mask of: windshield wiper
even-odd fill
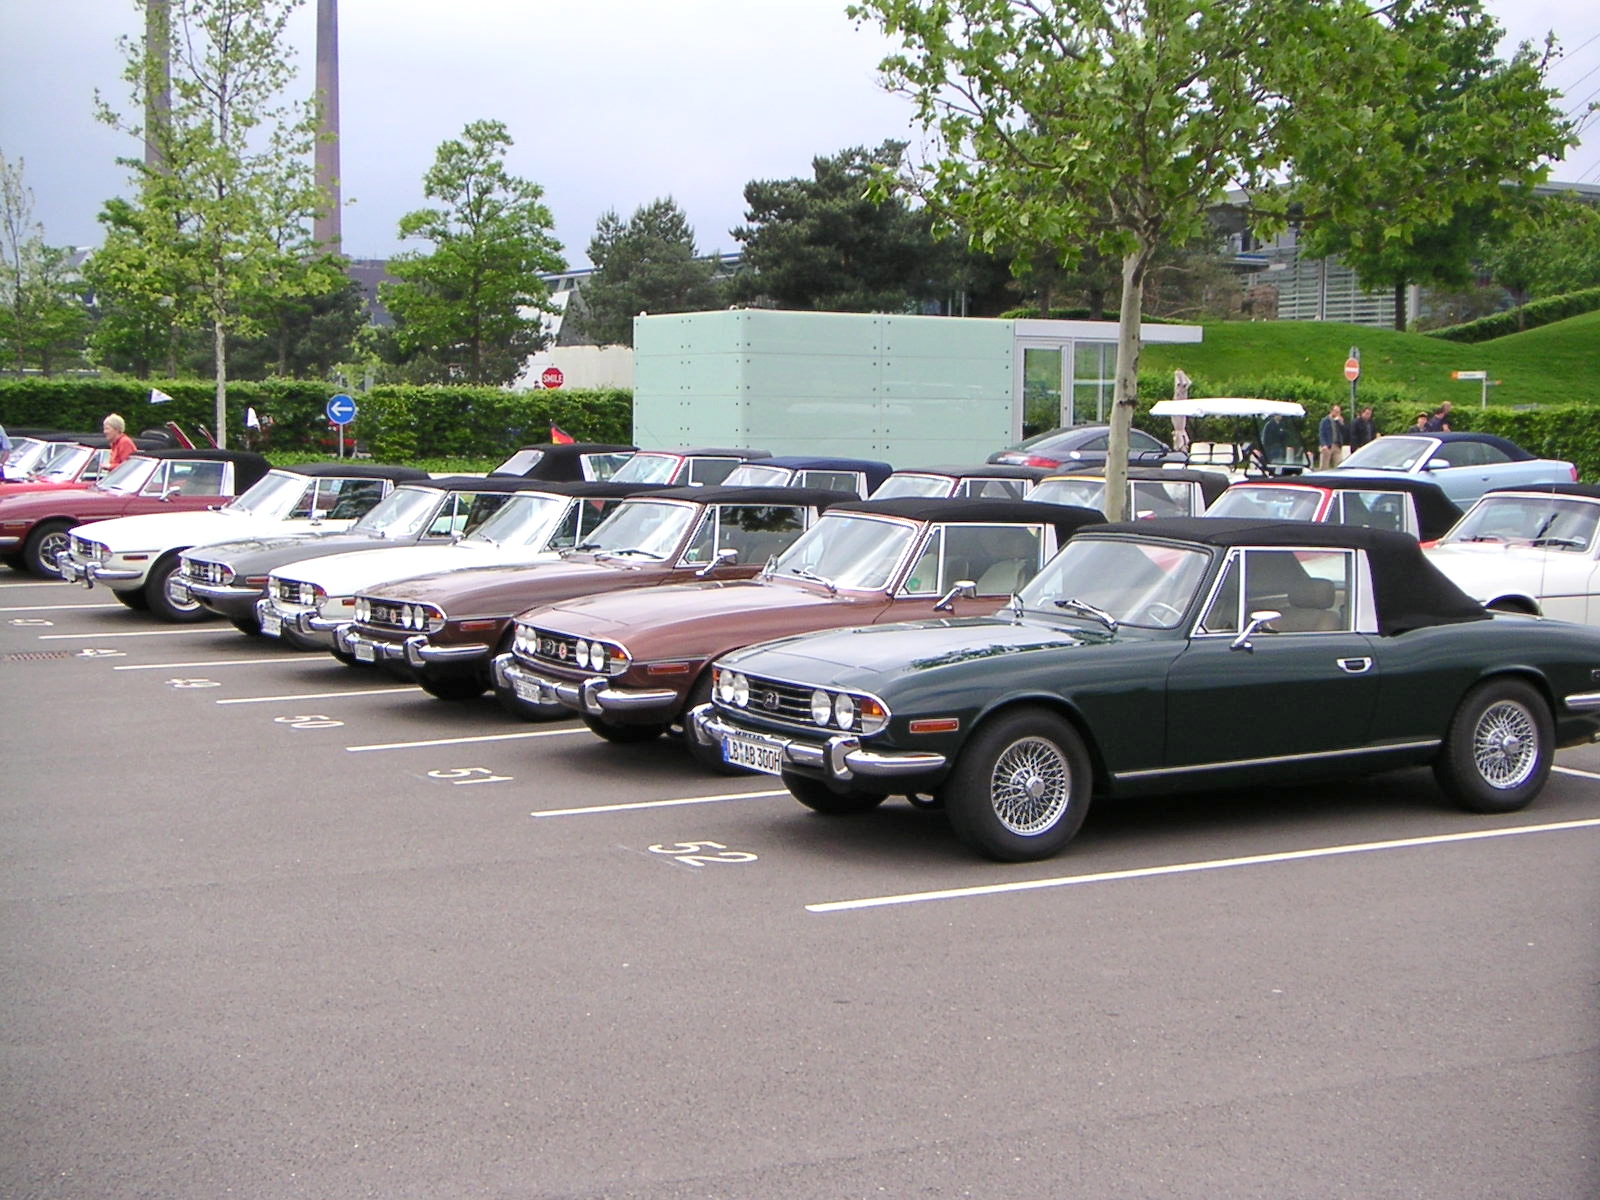
[[[633,555],[645,556],[659,561],[665,556],[639,547],[630,547],[611,550],[598,550],[599,555],[610,557],[621,557]]]
[[[838,591],[836,584],[830,579],[826,578],[807,568],[793,565],[789,569],[792,574],[803,579],[818,583],[826,587],[831,594],[836,595]]]
[[[1103,623],[1112,632],[1116,631],[1119,623],[1116,618],[1104,610],[1075,597],[1053,601],[1057,607],[1089,616]]]

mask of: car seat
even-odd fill
[[[1337,631],[1343,627],[1341,616],[1333,607],[1336,596],[1334,584],[1327,579],[1307,578],[1290,584],[1288,591],[1288,604],[1279,619],[1271,623],[1278,632]]]

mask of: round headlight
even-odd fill
[[[575,661],[579,667],[587,669],[590,665],[590,645],[586,639],[578,639],[575,643],[574,649]]]
[[[852,697],[842,693],[837,698],[835,705],[835,715],[838,726],[842,729],[849,729],[853,727],[856,715],[856,706]]]
[[[732,703],[733,695],[733,685],[734,673],[724,670],[717,672],[715,680],[716,690],[716,698],[724,703]]]
[[[827,725],[830,721],[833,711],[832,699],[826,691],[820,689],[813,691],[810,699],[811,715],[814,722],[819,725]]]
[[[735,706],[742,707],[748,707],[750,695],[749,680],[741,674],[735,674],[732,683],[732,701]]]
[[[368,603],[364,597],[357,597],[354,602],[352,611],[353,619],[357,621],[365,621],[369,614],[369,608]]]
[[[591,657],[590,664],[593,670],[599,672],[605,672],[607,663],[608,649],[603,643],[596,642],[591,645],[590,653]]]

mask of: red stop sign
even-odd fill
[[[549,366],[541,373],[540,380],[543,387],[549,389],[558,389],[564,384],[564,374],[558,367]]]
[[[1352,381],[1356,381],[1360,375],[1360,360],[1354,357],[1349,357],[1344,364],[1344,374],[1347,380]]]

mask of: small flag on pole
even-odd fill
[[[550,426],[550,438],[553,444],[573,444],[575,439],[566,433],[553,423]]]
[[[151,388],[148,402],[153,405],[171,402],[173,398],[168,394],[157,388]]]

